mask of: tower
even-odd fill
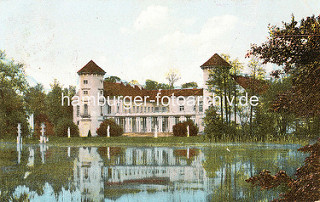
[[[207,84],[208,79],[209,81],[210,70],[214,69],[215,68],[231,68],[231,65],[222,58],[216,53],[202,65],[200,66],[203,71],[203,79],[204,83],[203,90],[203,96],[206,97],[212,96],[212,93],[209,92],[209,87]],[[208,107],[208,103],[204,103],[204,109],[205,111]]]
[[[100,124],[103,120],[102,108],[99,104],[98,95],[103,96],[103,78],[106,72],[101,68],[97,64],[91,60],[82,68],[78,72],[80,82],[78,95],[80,99],[80,106],[77,107],[79,132],[81,137],[87,137],[90,131],[92,136],[97,136],[96,130],[99,128]]]

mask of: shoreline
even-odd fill
[[[65,137],[49,137],[49,141],[45,144],[48,146],[69,147],[67,146],[78,147],[84,146],[99,147],[109,146],[116,147],[128,147],[132,146],[141,147],[183,147],[187,146],[198,147],[207,147],[216,146],[220,144],[232,145],[241,144],[276,144],[283,145],[298,144],[302,146],[309,144],[310,140],[302,140],[300,139],[296,141],[291,140],[287,141],[282,140],[280,141],[267,141],[263,142],[259,141],[210,141],[203,136],[185,137],[160,137],[156,138],[150,137],[128,137],[123,136],[119,137],[91,137],[87,138],[79,137],[73,137],[69,138]],[[33,145],[40,144],[38,139],[32,138],[23,138],[23,145]],[[12,139],[0,139],[0,143],[11,144],[16,144],[16,140]]]

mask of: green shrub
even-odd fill
[[[178,123],[173,126],[173,135],[175,136],[184,137],[182,136],[187,136],[187,127],[189,124],[189,136],[197,136],[199,128],[198,130],[198,128],[191,119],[187,121],[180,123]]]
[[[61,137],[67,137],[68,135],[68,127],[70,127],[70,133],[71,137],[78,137],[79,135],[79,130],[77,125],[73,123],[73,121],[72,120],[67,118],[62,118],[64,119],[60,119],[55,127],[54,126],[55,135]]]
[[[97,130],[97,134],[100,136],[107,136],[107,130],[108,124],[110,127],[110,136],[112,137],[121,136],[123,133],[123,128],[117,124],[116,123],[113,119],[106,119],[101,123],[99,128]]]

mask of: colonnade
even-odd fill
[[[189,119],[195,122],[195,116],[121,116],[117,117],[114,117],[116,123],[123,127],[125,133],[149,133],[154,132],[155,128],[157,127],[159,133],[160,132],[172,132],[172,130],[173,126],[179,122],[181,122],[185,121]]]

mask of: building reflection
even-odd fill
[[[83,147],[79,149],[79,154],[74,163],[74,177],[75,185],[80,189],[82,200],[87,201],[100,201],[106,198],[120,197],[119,193],[123,194],[130,193],[134,190],[145,191],[153,190],[159,192],[176,191],[201,190],[209,192],[209,185],[205,170],[202,165],[204,158],[204,154],[197,149],[191,149],[157,148],[153,147],[147,148],[120,148],[114,147],[96,148],[94,147],[88,148]]]
[[[79,152],[78,156],[75,160],[74,165],[74,180],[76,187],[80,190],[81,194],[82,201],[86,201],[90,200],[99,201],[103,200],[104,196],[103,192],[104,188],[103,177],[103,170],[104,164],[102,159],[100,156],[96,147],[83,147],[79,148]]]

